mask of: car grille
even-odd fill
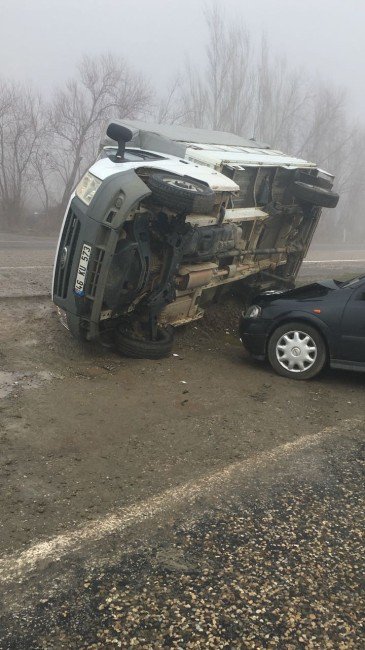
[[[77,217],[71,208],[70,208],[66,219],[62,234],[58,252],[56,267],[54,287],[54,294],[64,299],[67,297],[67,293],[72,264],[77,243],[80,227],[80,223]],[[62,256],[65,248],[67,248],[67,256],[64,264],[62,266]]]

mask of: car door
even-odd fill
[[[340,332],[340,358],[345,360],[365,363],[365,281],[354,289],[347,303],[343,313]]]

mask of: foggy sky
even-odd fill
[[[31,82],[47,94],[59,82],[73,75],[75,65],[83,54],[93,55],[108,51],[124,57],[148,77],[153,86],[161,91],[188,56],[192,59],[202,59],[206,32],[204,8],[214,0],[0,0],[0,77]],[[365,112],[365,91],[364,74],[365,52],[365,0],[218,0],[218,5],[227,17],[241,18],[257,43],[263,31],[271,44],[273,53],[286,54],[294,65],[348,89],[350,110],[363,121]]]

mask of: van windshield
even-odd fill
[[[134,162],[142,160],[163,160],[164,157],[153,153],[137,149],[125,149],[124,160],[127,162]],[[112,147],[108,148],[104,148],[100,153],[98,159],[109,158],[113,160],[116,154],[117,148]]]

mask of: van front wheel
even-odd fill
[[[150,175],[147,183],[151,190],[154,200],[162,205],[174,210],[181,212],[204,214],[211,212],[214,206],[215,200],[215,192],[206,184],[184,176],[179,176],[165,172],[159,172]]]
[[[172,351],[174,336],[174,329],[171,327],[164,328],[160,327],[157,328],[157,334],[155,340],[135,336],[130,332],[121,326],[116,330],[115,341],[117,350],[125,356],[133,358],[159,359],[168,356]]]

